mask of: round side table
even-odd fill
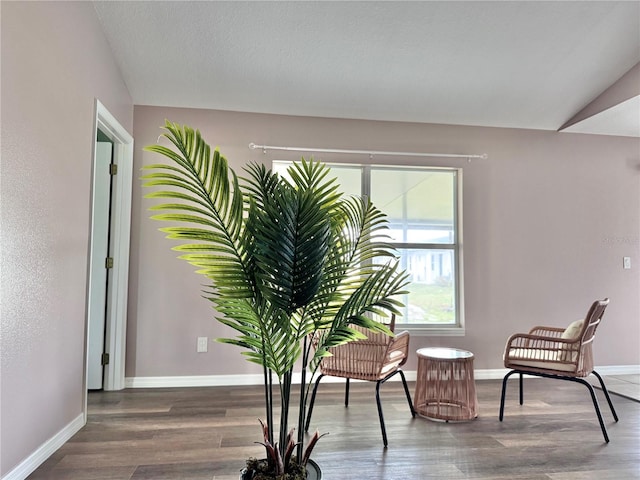
[[[452,348],[425,348],[417,350],[418,364],[416,387],[414,398],[414,405],[417,413],[429,419],[448,421],[462,421],[471,420],[477,417],[478,411],[473,365],[474,355],[468,351]]]

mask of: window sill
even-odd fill
[[[411,335],[418,336],[465,336],[465,328],[462,326],[424,326],[408,324],[396,324],[396,331],[408,330]]]

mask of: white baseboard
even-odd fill
[[[596,366],[596,370],[599,374],[604,375],[636,375],[640,374],[640,365],[624,365],[620,366]]]
[[[125,382],[125,388],[150,388],[183,387],[230,386],[263,385],[263,378],[262,374],[247,374],[243,375],[228,375],[153,377],[126,377]],[[613,375],[640,374],[640,365],[623,365],[621,366],[598,366],[597,371],[602,375]],[[489,380],[502,379],[509,369],[476,369],[474,375],[476,380]],[[415,381],[417,372],[413,370],[404,370],[407,381]],[[339,382],[343,380],[328,376],[324,382]],[[300,374],[294,375],[293,382],[300,383]],[[399,381],[401,377],[395,376],[390,381]]]
[[[1,480],[24,480],[76,433],[85,425],[84,414],[80,414],[61,430],[43,444],[23,461],[9,472],[3,476]]]
[[[263,385],[263,374],[246,374],[244,375],[213,375],[205,376],[141,377],[125,377],[125,388],[158,388],[181,387],[198,387],[221,386],[238,386]],[[300,383],[300,373],[293,375],[293,383]],[[327,377],[326,382],[337,382],[342,381],[338,378],[332,377]],[[407,375],[411,374],[407,371]]]
[[[125,388],[153,388],[176,387],[193,387],[216,386],[231,386],[254,385],[259,385],[263,383],[263,374],[246,374],[242,375],[217,375],[195,376],[169,376],[147,377],[125,377]]]

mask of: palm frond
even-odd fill
[[[308,162],[302,157],[301,161],[293,163],[287,170],[297,189],[313,191],[317,202],[323,210],[328,210],[342,195],[338,190],[339,186],[335,177],[325,181],[330,172],[329,167],[321,162],[315,161],[312,157]]]
[[[203,245],[201,251],[205,256],[214,252],[229,259],[214,268],[210,264],[197,272],[207,275],[213,282],[214,287],[222,293],[229,293],[232,289],[234,297],[238,295],[237,289],[241,289],[244,296],[251,297],[255,287],[251,282],[252,277],[247,274],[243,249],[239,239],[243,218],[243,197],[236,175],[228,166],[226,159],[216,150],[211,155],[211,148],[204,142],[199,131],[183,126],[166,121],[164,137],[176,147],[176,151],[160,145],[147,146],[145,150],[161,154],[174,161],[174,165],[153,164],[142,168],[152,172],[143,175],[144,187],[169,187],[170,190],[153,191],[145,196],[149,198],[166,198],[180,201],[152,206],[152,210],[170,212],[153,215],[152,219],[172,223],[185,223],[189,226],[161,228],[169,238],[183,241],[187,240],[199,242],[190,244],[189,252],[181,257],[197,266],[203,266],[203,256],[194,256],[199,244]],[[235,281],[229,282],[230,277]]]
[[[322,286],[311,304],[307,309],[308,321],[313,321],[313,325],[306,325],[307,330],[330,328],[339,310],[355,293],[366,279],[382,268],[379,262],[380,257],[394,258],[394,250],[392,245],[380,241],[387,226],[385,216],[368,201],[360,198],[348,197],[337,202],[332,217],[332,226],[333,238],[327,254]]]
[[[373,331],[383,332],[389,334],[388,328],[383,324],[372,319],[373,316],[382,314],[386,311],[391,313],[400,314],[399,308],[402,304],[395,297],[407,292],[404,289],[408,282],[408,273],[399,270],[397,264],[386,264],[365,278],[351,296],[342,304],[330,323],[326,325],[326,330],[316,348],[315,355],[311,362],[313,368],[322,357],[326,355],[328,348],[346,343],[354,339],[349,329],[349,325],[357,325]]]
[[[330,224],[311,192],[294,189],[285,183],[281,183],[270,195],[261,199],[262,208],[251,208],[246,227],[254,238],[253,253],[257,266],[256,275],[260,282],[262,292],[272,303],[291,315],[296,309],[308,303],[315,295],[322,281],[322,274],[330,233]]]

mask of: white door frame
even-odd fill
[[[95,170],[97,129],[99,129],[113,141],[113,162],[118,166],[117,174],[113,177],[112,200],[112,234],[111,238],[113,262],[113,267],[109,290],[105,337],[105,351],[110,355],[109,364],[105,366],[103,386],[105,390],[121,390],[125,385],[126,324],[128,285],[131,208],[133,157],[133,138],[111,114],[97,98],[95,104],[95,121],[93,135],[93,146],[92,171]],[[92,286],[92,280],[95,276],[92,271],[92,262],[89,260],[89,271],[86,318],[86,332],[88,332],[89,320],[89,301],[91,289],[99,286]],[[84,386],[85,404],[85,420],[87,411],[86,405],[87,391],[87,350],[85,347],[85,382]],[[93,251],[93,217],[91,223],[89,258],[98,253]]]

